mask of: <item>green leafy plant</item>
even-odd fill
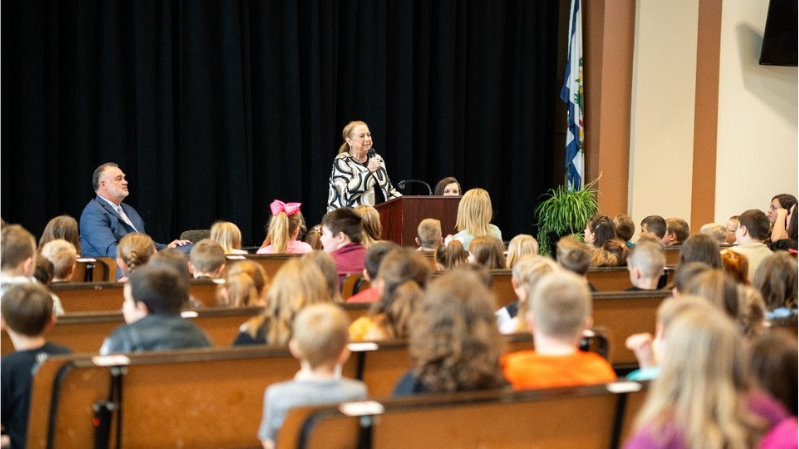
[[[551,238],[571,234],[578,234],[581,238],[586,224],[598,211],[598,202],[597,198],[598,192],[594,187],[601,177],[601,173],[598,178],[575,191],[569,191],[566,186],[559,186],[550,190],[542,196],[547,198],[535,208],[535,214],[537,221],[540,253],[544,255],[551,255]]]

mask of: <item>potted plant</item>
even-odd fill
[[[601,177],[600,173],[600,177],[585,185],[581,189],[573,191],[564,186],[557,186],[541,196],[547,198],[535,208],[535,215],[537,219],[538,233],[538,240],[541,254],[551,256],[554,252],[554,246],[560,237],[569,234],[575,234],[582,240],[585,227],[587,223],[598,211],[598,202],[597,197],[598,191],[594,187]]]

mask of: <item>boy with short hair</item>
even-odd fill
[[[431,252],[435,252],[438,247],[443,243],[441,225],[439,220],[430,218],[426,218],[421,221],[417,228],[417,236],[415,240],[419,246],[418,251]]]
[[[644,240],[637,243],[631,250],[627,260],[627,266],[632,286],[623,291],[630,291],[657,290],[659,281],[663,273],[665,266],[665,253],[663,247],[654,242]]]
[[[347,348],[349,319],[346,313],[339,307],[332,304],[317,304],[306,307],[298,314],[293,324],[292,338],[289,343],[289,348],[293,356],[300,361],[301,368],[293,380],[270,385],[265,391],[263,416],[258,432],[258,437],[266,449],[274,448],[277,432],[282,425],[286,415],[291,408],[315,404],[334,403],[365,399],[368,392],[364,383],[356,380],[340,378],[340,368],[348,359],[350,352]]]
[[[640,226],[640,235],[651,235],[656,237],[662,240],[666,233],[667,227],[666,221],[663,217],[656,215],[650,215],[643,219]]]
[[[618,214],[614,217],[614,221],[617,237],[625,242],[628,248],[632,248],[635,245],[630,241],[635,233],[635,224],[629,216],[625,214]]]
[[[561,237],[556,246],[556,259],[559,265],[568,270],[577,274],[585,279],[591,292],[599,291],[595,287],[588,282],[586,277],[590,267],[592,257],[592,253],[589,246],[572,235]]]
[[[340,285],[347,274],[363,272],[364,266],[364,261],[366,249],[361,243],[363,232],[361,216],[351,208],[343,207],[324,214],[322,221],[322,232],[321,241],[325,252],[330,254],[336,264]]]
[[[188,281],[173,267],[161,264],[154,266],[144,265],[133,271],[123,289],[124,300],[122,309],[126,324],[119,327],[105,340],[100,350],[101,354],[132,352],[159,351],[176,349],[208,347],[213,345],[207,335],[193,323],[181,317],[180,312],[188,297]]]
[[[666,232],[662,238],[664,245],[668,246],[677,245],[682,245],[689,236],[690,234],[690,228],[688,223],[683,219],[674,217],[670,217],[666,219]]]
[[[190,252],[190,258],[188,266],[195,279],[216,279],[221,278],[226,264],[226,259],[224,251],[221,245],[215,241],[207,238],[201,240],[194,245]]]
[[[370,282],[370,287],[359,292],[346,300],[347,303],[369,303],[377,301],[381,295],[381,291],[371,284],[376,278],[380,264],[386,255],[391,251],[400,247],[396,243],[389,241],[382,241],[373,245],[367,250],[365,258],[365,267],[363,271],[363,276],[365,280]]]
[[[0,297],[6,292],[11,285],[23,283],[33,283],[37,282],[33,275],[36,268],[36,243],[32,234],[19,225],[5,225],[0,232],[0,276]],[[64,315],[64,310],[58,297],[51,293],[51,297],[54,303],[53,307],[56,315]]]
[[[74,245],[66,240],[62,239],[56,239],[47,243],[42,247],[41,254],[53,264],[54,269],[54,273],[52,281],[54,283],[71,281],[76,265],[77,251]]]
[[[770,249],[762,242],[769,237],[769,221],[767,215],[762,211],[755,209],[751,209],[742,213],[739,218],[740,223],[735,233],[738,245],[730,248],[730,250],[748,256],[749,266],[747,278],[751,284],[754,279],[755,272],[764,259],[772,254]]]
[[[26,443],[28,420],[33,374],[41,363],[50,355],[67,354],[71,352],[68,348],[47,342],[43,335],[55,321],[52,297],[43,285],[32,283],[21,283],[10,286],[3,298],[1,308],[2,321],[16,351],[1,358],[0,365],[2,389],[0,396],[2,403],[2,426],[8,432],[11,448],[24,448]]]
[[[606,360],[597,354],[578,351],[583,330],[591,326],[593,322],[591,316],[591,295],[584,280],[575,274],[567,271],[558,271],[541,280],[530,295],[531,307],[527,315],[528,325],[534,337],[535,349],[515,352],[507,355],[503,358],[503,368],[505,376],[515,389],[544,388],[604,383],[617,379],[614,370]]]

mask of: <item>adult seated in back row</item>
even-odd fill
[[[80,219],[80,241],[82,249],[82,257],[107,257],[116,258],[119,240],[124,236],[133,232],[145,234],[144,221],[134,208],[121,202],[129,195],[128,183],[122,170],[114,163],[104,163],[93,172],[92,185],[97,196],[88,202],[82,213]],[[156,249],[173,248],[188,245],[190,241],[184,240],[175,240],[168,244],[155,243]]]

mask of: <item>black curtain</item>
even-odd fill
[[[533,209],[540,194],[553,185],[554,121],[557,93],[558,1],[500,0],[442,1],[417,0],[117,1],[110,0],[50,1],[19,0],[2,3],[2,217],[39,234],[49,219],[62,213],[78,217],[93,194],[90,180],[93,169],[107,161],[117,162],[130,180],[129,202],[145,219],[147,232],[160,242],[170,241],[185,229],[208,228],[214,220],[229,220],[240,226],[246,244],[260,245],[272,200],[301,201],[308,225],[318,223],[325,210],[331,163],[342,140],[341,130],[351,119],[367,121],[394,183],[411,177],[433,184],[445,176],[457,176],[464,188],[483,187],[491,193],[497,222],[507,240],[517,233],[533,233]]]

